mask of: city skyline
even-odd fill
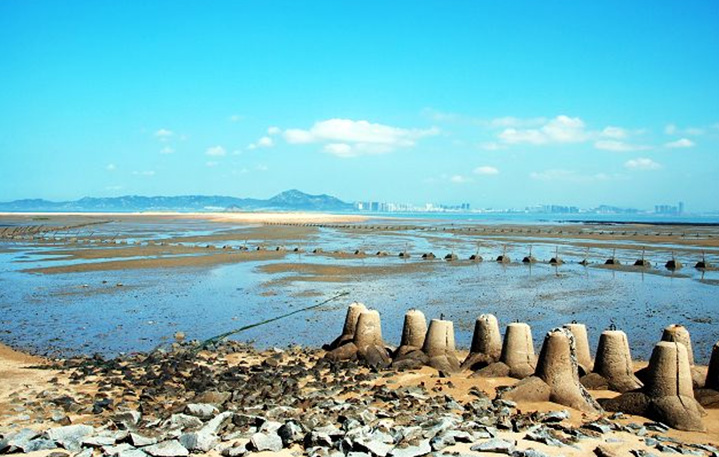
[[[464,3],[451,7],[442,2],[295,3],[179,2],[170,9],[159,3],[122,5],[108,2],[25,2],[12,0],[0,3],[0,54],[6,71],[0,73],[3,102],[0,106],[0,201],[28,198],[67,200],[88,196],[220,194],[267,198],[289,188],[335,195],[346,201],[467,202],[473,206],[522,207],[551,202],[580,207],[606,205],[641,208],[681,201],[697,212],[716,211],[719,165],[719,30],[719,5],[712,2],[607,2],[600,5],[556,2]]]

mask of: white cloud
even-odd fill
[[[269,135],[276,135],[281,133],[281,129],[279,127],[275,126],[272,126],[267,129],[268,136]]]
[[[355,155],[350,145],[345,143],[329,143],[324,146],[323,150],[328,153],[343,158],[354,157]]]
[[[550,169],[539,172],[533,172],[529,175],[531,179],[550,182],[551,181],[569,182],[578,183],[583,183],[614,180],[622,179],[622,175],[615,174],[611,175],[606,173],[584,174],[578,173],[575,171],[563,169]]]
[[[234,114],[230,116],[229,119],[232,122],[238,122],[244,119],[246,117],[238,114]]]
[[[206,155],[216,157],[224,156],[226,155],[226,151],[223,147],[218,145],[218,146],[209,147],[206,151]]]
[[[116,166],[114,163],[110,163],[105,167],[107,171],[112,171],[116,170],[117,167]]]
[[[143,176],[150,177],[155,175],[155,171],[151,170],[147,170],[145,171],[133,171],[132,174],[138,176]]]
[[[160,150],[160,154],[170,154],[174,153],[174,149],[172,147],[166,146]]]
[[[494,128],[520,128],[535,127],[543,125],[547,123],[547,118],[543,117],[527,118],[519,118],[511,116],[507,116],[503,117],[495,118],[487,122],[488,126]]]
[[[620,127],[608,126],[601,131],[601,136],[608,138],[617,139],[622,139],[627,138],[628,134],[627,130]]]
[[[207,161],[205,165],[208,167],[215,167],[219,165],[219,162],[217,161]]]
[[[625,162],[624,166],[629,169],[646,171],[653,170],[657,170],[661,168],[660,164],[648,158],[638,158],[636,159],[632,159]]]
[[[274,143],[273,139],[267,136],[264,136],[257,141],[257,146],[260,147],[271,147],[275,144]]]
[[[256,165],[255,169],[262,172],[270,170],[269,169],[269,167],[263,164],[260,164]]]
[[[456,113],[439,111],[431,108],[425,108],[420,112],[423,116],[436,122],[447,123],[468,124],[490,129],[507,128],[511,127],[516,128],[523,128],[534,127],[544,125],[547,121],[545,117],[524,118],[520,118],[512,116],[507,116],[490,119],[485,119],[468,116]]]
[[[291,144],[300,144],[311,143],[315,141],[315,139],[312,134],[308,131],[299,129],[289,129],[284,131],[284,137],[287,142]]]
[[[696,127],[692,127],[680,128],[674,124],[667,124],[664,130],[665,134],[670,135],[683,135],[698,136],[702,135],[706,133],[706,128]]]
[[[479,175],[495,175],[499,174],[499,170],[495,167],[491,166],[481,166],[474,169],[472,173]]]
[[[154,133],[154,136],[159,139],[158,140],[162,142],[166,142],[170,140],[175,134],[174,132],[168,129],[161,128]]]
[[[635,145],[627,143],[623,141],[615,140],[602,140],[594,142],[594,146],[596,149],[620,152],[634,151],[650,149],[650,146],[640,145]]]
[[[369,122],[364,120],[356,121],[348,119],[330,119],[324,121],[316,122],[309,130],[297,129],[289,129],[284,131],[284,138],[289,144],[318,143],[327,143],[323,151],[343,157],[352,157],[364,154],[375,154],[391,152],[397,148],[413,147],[418,139],[439,134],[439,130],[435,127],[428,129],[407,129]]]
[[[667,148],[689,148],[695,146],[694,142],[686,138],[681,138],[681,139],[671,142],[665,144],[664,146]]]
[[[563,115],[559,115],[545,123],[544,125],[537,129],[525,129],[507,128],[502,131],[498,136],[501,141],[510,144],[517,144],[524,143],[538,145],[557,143],[573,143],[586,141],[589,137],[588,133],[585,129],[585,124],[579,117],[574,118]]]
[[[496,142],[483,142],[478,145],[480,149],[486,150],[489,151],[496,151],[504,149],[508,148],[507,147],[506,145]]]
[[[458,184],[461,184],[471,182],[471,179],[461,175],[454,175],[449,178],[450,182]]]

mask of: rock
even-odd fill
[[[113,456],[117,455],[122,452],[125,452],[135,450],[133,446],[128,443],[122,443],[117,445],[103,446],[102,448],[103,454],[109,456]]]
[[[169,440],[157,444],[142,448],[143,451],[152,456],[157,457],[183,457],[189,455],[189,451],[177,440]]]
[[[259,451],[267,451],[278,452],[283,449],[283,442],[279,435],[275,433],[262,433],[258,432],[251,436],[250,442],[254,450]]]
[[[165,428],[178,429],[183,430],[189,428],[198,428],[203,425],[202,421],[198,418],[193,416],[188,415],[179,413],[180,414],[174,414],[167,420],[161,425]]]
[[[186,405],[185,409],[185,413],[189,415],[197,417],[204,420],[209,419],[219,413],[219,410],[214,406],[210,404],[204,403],[192,403]]]
[[[158,443],[156,438],[147,437],[136,433],[130,433],[129,436],[130,442],[136,447],[142,447],[152,445]]]
[[[273,421],[265,421],[261,426],[258,431],[260,432],[269,433],[276,433],[278,430],[283,424],[279,422]]]
[[[125,428],[132,428],[136,427],[141,419],[141,413],[137,411],[131,410],[115,413],[111,418],[113,422]]]
[[[26,445],[31,440],[35,438],[39,435],[36,431],[25,428],[15,433],[7,435],[0,441],[0,453],[12,453]]]
[[[429,439],[425,439],[420,441],[417,445],[411,445],[404,447],[397,446],[390,452],[389,457],[416,457],[424,455],[432,452],[432,450]]]
[[[57,444],[52,440],[42,438],[38,438],[29,441],[20,446],[20,449],[25,453],[29,453],[35,451],[57,449]]]
[[[94,427],[86,425],[78,424],[79,425],[74,425],[59,427],[47,430],[44,434],[44,437],[57,443],[67,450],[74,451],[80,451],[81,447],[81,443],[84,438],[94,433],[95,431]]]
[[[514,451],[516,447],[516,441],[511,441],[498,438],[494,438],[478,444],[474,445],[470,448],[473,451],[483,452],[498,453],[502,454],[511,455]]]
[[[116,457],[146,457],[149,455],[147,454],[141,450],[137,449],[130,449],[128,450],[122,451],[117,454]],[[90,455],[86,456],[87,457],[91,457],[91,453]],[[81,457],[79,456],[73,456],[76,457]]]
[[[187,433],[180,436],[179,441],[184,447],[191,451],[197,451],[206,452],[214,448],[220,441],[219,437],[213,433],[201,429],[200,431]]]
[[[85,445],[95,447],[111,446],[115,444],[116,440],[113,436],[92,436],[82,440],[82,444]]]
[[[232,421],[234,417],[234,413],[230,411],[227,411],[219,414],[205,424],[202,428],[203,431],[207,432],[218,435],[222,429]]]
[[[292,421],[288,421],[280,427],[277,431],[278,436],[281,438],[284,446],[288,447],[292,444],[297,443],[302,441],[304,437],[304,434],[302,429],[296,422]]]

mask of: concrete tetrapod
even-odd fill
[[[502,347],[502,343],[497,318],[491,314],[482,314],[476,320],[474,330],[473,337],[469,354],[462,364],[461,368],[464,369],[476,370],[498,361],[501,355]]]
[[[354,336],[351,342],[346,343],[327,353],[326,358],[333,360],[344,360],[357,359],[371,367],[378,368],[388,367],[390,363],[389,353],[382,340],[381,323],[379,312],[375,310],[365,310],[360,312],[354,332]]]
[[[524,379],[508,390],[501,393],[501,398],[517,401],[550,401],[586,412],[602,412],[601,408],[579,381],[578,366],[575,338],[572,332],[565,328],[556,328],[546,334],[540,354],[536,370],[533,376]]]
[[[451,373],[456,372],[460,370],[460,364],[456,356],[454,330],[452,321],[437,319],[432,319],[429,326],[424,342],[422,350],[429,359],[428,365],[440,371]]]
[[[642,384],[634,374],[633,364],[627,337],[623,331],[615,330],[606,330],[601,334],[594,363],[593,372],[581,378],[582,384],[589,389],[596,390],[606,389],[620,392],[624,392],[640,388]]]
[[[411,309],[405,315],[401,342],[400,346],[394,353],[393,358],[392,367],[398,369],[411,369],[420,368],[429,362],[429,358],[422,350],[427,332],[427,325],[425,316],[420,310]]]
[[[331,343],[324,348],[327,350],[333,350],[344,344],[353,341],[355,330],[360,313],[367,310],[366,305],[356,302],[352,302],[348,307],[342,332],[343,333]]]
[[[525,323],[511,323],[507,326],[499,362],[493,363],[476,371],[472,376],[487,377],[505,377],[510,376],[518,379],[522,379],[533,374],[536,366],[536,360],[534,351],[532,335],[530,326]]]
[[[702,406],[710,408],[719,408],[719,341],[713,347],[712,352],[704,385],[704,388],[695,391],[695,397]]]
[[[579,367],[579,372],[580,376],[586,375],[592,371],[593,367],[593,363],[590,352],[588,338],[587,330],[585,325],[574,322],[563,326],[573,334],[575,342],[577,360]]]
[[[703,409],[694,398],[690,368],[686,347],[682,343],[661,341],[655,345],[648,366],[646,382],[642,388],[628,392],[611,399],[600,400],[601,405],[608,411],[620,412],[645,416],[653,420],[659,421],[679,430],[696,431],[703,431],[704,427],[701,418],[705,413]]]
[[[704,382],[707,375],[702,370],[695,366],[691,337],[687,328],[678,324],[673,324],[664,329],[661,340],[664,341],[677,342],[683,344],[687,349],[687,354],[692,374],[693,383],[696,388],[704,387]]]

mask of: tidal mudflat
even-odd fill
[[[691,330],[698,362],[706,364],[713,344],[719,339],[718,312],[719,273],[710,267],[719,263],[719,227],[699,226],[557,224],[509,225],[435,220],[273,219],[264,221],[159,215],[3,216],[2,225],[13,227],[36,225],[72,227],[93,222],[99,223],[76,229],[50,230],[0,241],[0,341],[40,354],[117,353],[152,349],[181,332],[189,339],[202,339],[306,307],[346,291],[349,295],[326,306],[241,333],[237,338],[264,347],[298,344],[317,347],[333,338],[348,301],[360,301],[381,311],[386,341],[399,343],[403,315],[408,308],[422,309],[429,318],[443,316],[455,322],[458,347],[468,347],[475,318],[482,313],[495,313],[502,326],[517,320],[531,324],[537,348],[547,330],[575,320],[587,324],[591,347],[595,349],[599,333],[612,324],[628,333],[634,358],[647,359],[664,326],[679,322]],[[683,267],[669,270],[664,264],[674,258]],[[510,258],[509,264],[495,261],[500,254]],[[556,255],[563,261],[559,266],[548,263]],[[693,268],[703,258],[709,268]],[[642,257],[650,266],[633,266]],[[604,265],[609,258],[616,258],[617,265]],[[472,255],[483,258],[481,262],[469,260]],[[430,251],[436,259],[422,259]]]

